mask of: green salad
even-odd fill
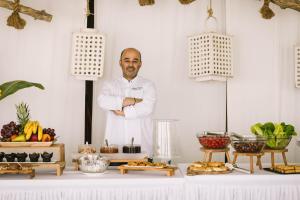
[[[289,143],[292,136],[297,134],[293,125],[287,124],[283,123],[285,122],[277,123],[268,122],[263,124],[261,123],[257,123],[251,126],[251,132],[256,135],[261,136],[267,139],[266,145],[271,148],[278,149],[285,148]]]

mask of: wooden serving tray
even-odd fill
[[[54,169],[56,170],[56,174],[57,176],[61,176],[63,172],[65,166],[65,162],[56,161],[56,162],[21,162],[0,162],[0,166],[4,166],[17,165],[21,167],[32,168],[33,170],[38,169]],[[1,175],[1,171],[0,169],[0,173]],[[15,169],[18,170],[20,169]]]
[[[35,170],[33,169],[2,169],[1,171],[0,169],[0,174],[26,174],[30,175],[30,178],[34,178],[35,176]]]
[[[166,172],[166,175],[169,176],[173,176],[175,174],[175,170],[178,168],[176,167],[169,166],[165,167],[159,167],[143,166],[133,166],[123,165],[118,167],[118,170],[119,168],[121,174],[125,174],[129,172],[127,171],[159,171]]]
[[[207,172],[205,171],[191,170],[189,166],[187,169],[187,174],[188,176],[201,175],[212,175],[223,174],[227,174],[232,172],[232,170],[222,171],[210,171],[212,172],[207,171]]]
[[[275,173],[285,175],[300,174],[300,172],[295,172],[297,171],[291,172],[286,172],[274,170],[273,168],[263,168],[264,170]]]
[[[51,146],[54,142],[52,141],[50,142],[0,142],[0,147],[47,147]]]

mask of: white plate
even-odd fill
[[[99,173],[94,173],[80,172],[84,175],[85,175],[93,177],[102,176],[108,172],[106,170],[105,172]]]

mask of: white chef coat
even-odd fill
[[[156,99],[156,92],[154,84],[150,81],[137,75],[133,80],[129,81],[123,77],[112,81],[105,82],[98,98],[98,103],[100,107],[106,111],[107,117],[105,133],[105,138],[108,139],[109,143],[114,144],[123,145],[131,143],[131,138],[134,137],[134,144],[140,144],[143,152],[147,152],[151,157],[153,150],[153,126],[151,117],[154,107]],[[144,100],[143,101],[134,105],[125,107],[123,109],[125,116],[118,116],[113,113],[112,110],[122,110],[122,104],[125,97],[139,98]]]

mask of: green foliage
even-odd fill
[[[4,99],[6,97],[13,94],[19,90],[30,87],[36,87],[43,90],[44,89],[43,85],[42,85],[38,83],[34,83],[21,80],[14,80],[16,81],[12,81],[4,83],[5,84],[0,85],[0,101]]]

